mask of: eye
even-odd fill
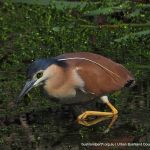
[[[43,76],[43,72],[38,72],[40,73],[37,73],[36,77],[39,79],[40,78]]]

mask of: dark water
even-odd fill
[[[18,116],[12,121],[9,117],[5,120],[3,124],[1,122],[1,135],[2,137],[0,143],[0,149],[3,150],[12,149],[17,150],[21,150],[23,149],[28,150],[32,149],[41,150],[84,150],[89,149],[89,150],[112,149],[150,149],[150,110],[149,95],[141,93],[137,94],[132,93],[129,97],[123,96],[116,100],[111,102],[118,108],[119,112],[118,118],[105,118],[101,119],[104,120],[91,126],[86,126],[79,124],[72,113],[72,109],[69,110],[68,108],[64,107],[61,109],[55,110],[49,109],[38,111],[33,111],[29,113]],[[90,110],[101,110],[110,111],[105,106],[100,103],[89,104],[85,109]],[[112,119],[114,119],[114,122],[108,133],[108,127],[111,123]],[[96,119],[100,121],[100,118],[92,118],[87,121],[94,121]],[[137,144],[133,146],[127,146],[128,142],[130,144]],[[100,146],[95,146],[99,144]],[[124,93],[123,95],[128,93]]]

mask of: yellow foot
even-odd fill
[[[112,116],[115,114],[112,112],[105,112],[91,111],[87,111],[78,116],[78,120],[85,120],[87,117],[92,116]]]
[[[77,120],[78,124],[80,124],[86,126],[90,126],[94,125],[103,121],[111,118],[113,116],[106,116],[104,117],[99,117],[95,119],[89,120]]]
[[[118,117],[118,115],[114,115],[112,116],[107,116],[99,117],[95,119],[89,120],[78,120],[76,121],[80,124],[89,127],[87,126],[91,126],[104,121],[110,119],[111,119],[111,121],[108,126],[107,129],[105,129],[103,133],[106,133],[104,134],[108,133],[116,121]]]

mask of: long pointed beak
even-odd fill
[[[24,95],[28,93],[33,87],[35,82],[37,81],[35,80],[28,80],[22,90],[18,97],[16,99],[16,104],[18,104],[18,103]]]

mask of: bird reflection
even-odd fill
[[[97,119],[87,120],[77,120],[78,123],[85,126],[91,126],[104,121],[106,120],[110,120],[111,118],[111,121],[107,128],[104,132],[106,133],[109,132],[110,128],[113,126],[116,121],[118,117],[118,115],[113,115],[115,116],[107,116],[103,117],[105,116],[99,117],[95,118]]]

